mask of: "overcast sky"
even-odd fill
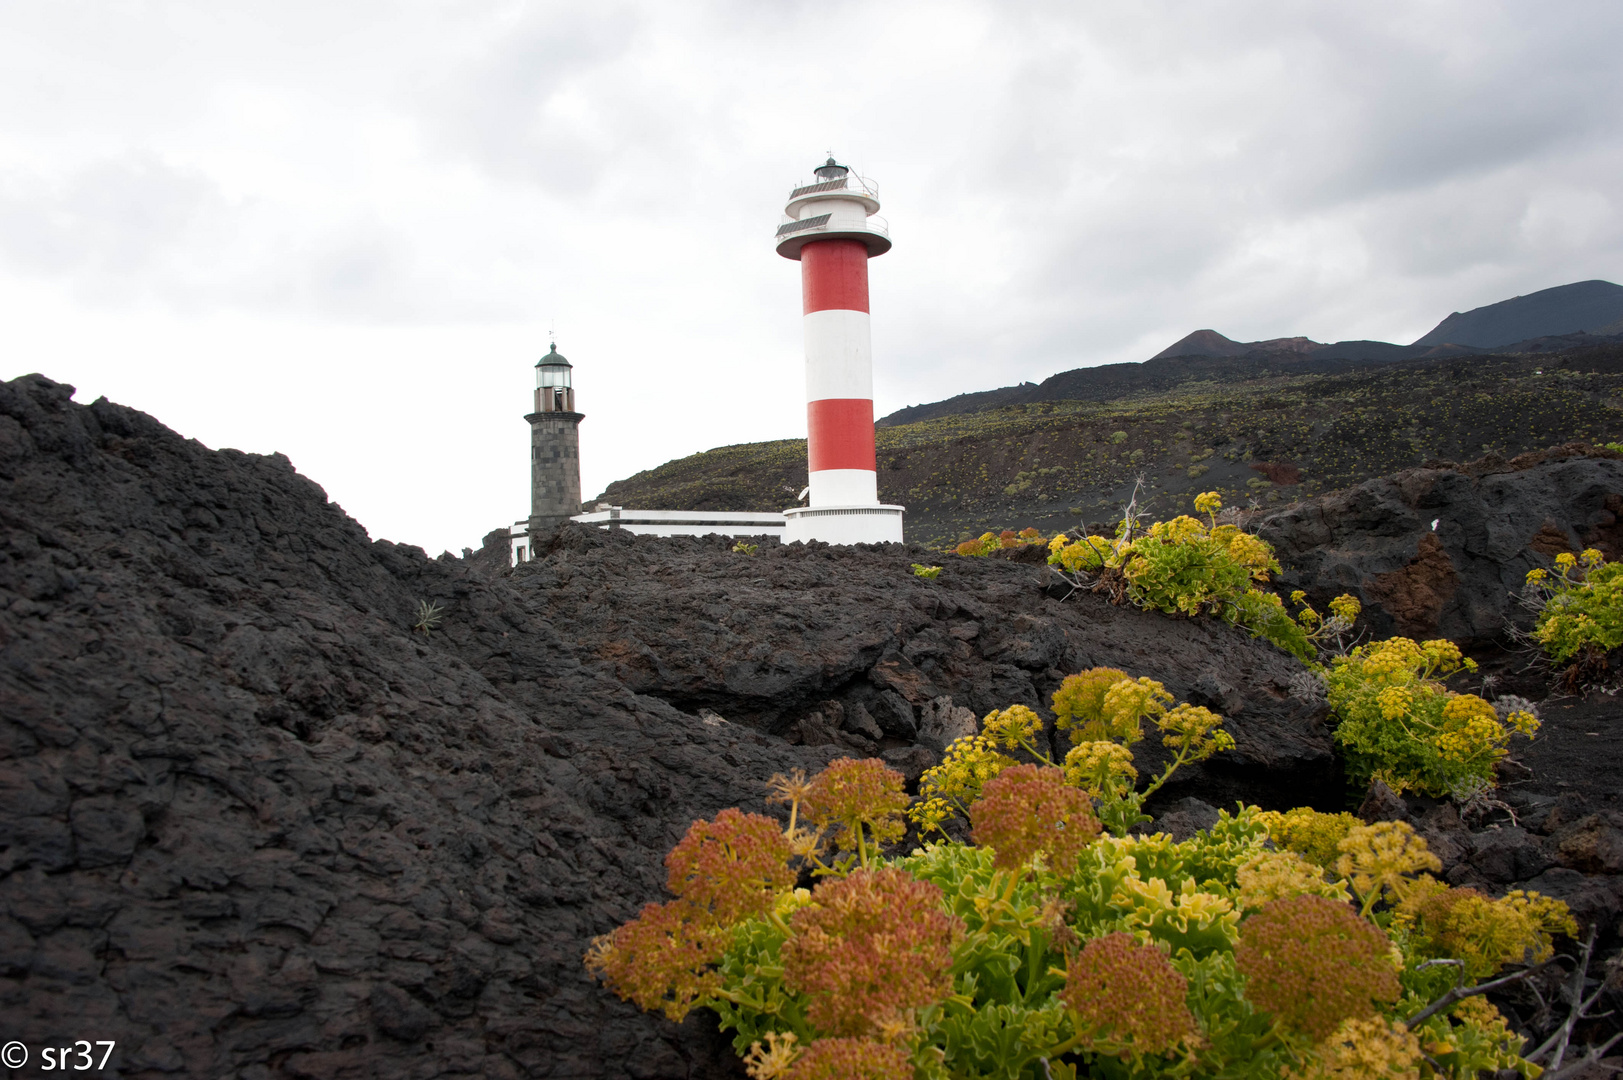
[[[534,365],[552,329],[577,372],[585,492],[695,450],[804,433],[798,266],[773,254],[771,240],[787,193],[829,149],[878,183],[896,248],[871,266],[877,411],[1098,364],[1142,360],[1198,327],[1244,340],[1292,335],[1412,341],[1451,312],[1590,277],[1623,282],[1622,4],[1597,2],[1122,3],[918,2],[300,2],[19,0],[0,7],[0,378],[36,371],[143,410],[208,446],[284,452],[377,537],[455,550],[528,513],[528,412]]]

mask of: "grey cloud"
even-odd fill
[[[330,173],[320,151],[287,139],[287,183],[254,183],[223,153],[231,200],[214,185],[208,144],[183,168],[188,118],[155,118],[144,142],[110,120],[100,145],[164,145],[165,155],[121,155],[47,183],[48,168],[0,172],[0,256],[22,272],[108,292],[141,292],[184,307],[235,307],[282,317],[362,324],[521,318],[591,305],[646,322],[714,315],[719,352],[740,320],[776,321],[749,307],[757,281],[782,279],[766,244],[786,183],[828,144],[880,181],[898,250],[876,268],[875,334],[890,341],[893,384],[917,400],[1132,355],[1147,334],[1180,335],[1203,324],[1253,337],[1309,331],[1332,337],[1359,311],[1361,333],[1420,333],[1449,311],[1504,297],[1459,294],[1473,288],[1526,291],[1583,277],[1614,277],[1623,248],[1610,185],[1623,152],[1613,55],[1623,16],[1614,3],[1381,3],[1335,6],[1156,0],[1113,6],[956,0],[878,5],[828,0],[512,5],[479,1],[395,21],[380,45],[358,26],[390,9],[367,7],[305,72],[277,48],[229,86],[279,123],[320,129],[312,147],[399,129],[410,149],[386,146],[405,174],[372,173],[366,150]],[[325,25],[316,6],[286,14],[306,37]],[[214,68],[152,78],[201,78],[200,100],[225,82]],[[342,63],[364,41],[363,78]]]
[[[1578,3],[1560,6],[1512,4],[1450,9],[1443,5],[1389,9],[1390,18],[1371,17],[1371,9],[1320,7],[1300,10],[1293,32],[1310,46],[1282,64],[1283,86],[1289,106],[1275,126],[1260,130],[1246,148],[1250,157],[1295,141],[1298,183],[1281,183],[1279,194],[1303,210],[1472,177],[1552,152],[1567,152],[1589,140],[1615,138],[1614,119],[1623,89],[1614,77],[1615,41],[1623,32],[1623,13],[1614,5]],[[1424,11],[1430,21],[1408,17]]]
[[[149,297],[191,311],[231,308],[317,316],[339,322],[410,323],[512,316],[519,298],[492,275],[459,289],[457,268],[437,267],[400,226],[365,214],[338,227],[307,231],[282,207],[227,201],[216,183],[196,170],[171,167],[150,154],[133,153],[98,161],[57,180],[16,170],[0,176],[0,259],[23,273],[66,281],[87,305],[121,304]]]
[[[474,266],[445,265],[396,224],[368,216],[352,219],[341,229],[298,239],[294,248],[253,264],[223,281],[196,292],[197,300],[287,315],[299,315],[336,323],[408,326],[455,322],[504,321],[524,312],[528,292],[490,262]]]
[[[590,129],[547,112],[560,96],[593,89],[588,76],[626,57],[637,42],[642,19],[634,7],[625,4],[586,7],[555,5],[525,11],[515,25],[503,25],[485,47],[465,56],[413,95],[410,103],[438,144],[467,157],[497,177],[533,184],[550,193],[574,198],[594,190],[617,151],[615,124],[606,130]],[[592,94],[587,107],[611,104]]]
[[[100,275],[129,277],[151,266],[184,239],[201,220],[217,212],[223,204],[217,188],[208,178],[192,170],[171,168],[149,154],[134,153],[97,162],[58,181],[18,170],[0,177],[0,253],[21,268],[52,275],[92,272]]]

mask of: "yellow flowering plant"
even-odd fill
[[[897,854],[900,777],[876,760],[840,760],[816,776],[776,777],[773,798],[787,804],[787,823],[730,809],[695,824],[667,858],[669,902],[648,904],[639,916],[596,941],[586,963],[620,997],[679,1021],[701,1007],[715,1014],[753,1080],[985,1080],[1289,1077],[1343,1080],[1381,1076],[1474,1078],[1479,1070],[1510,1068],[1535,1077],[1503,1017],[1481,998],[1435,993],[1435,956],[1463,957],[1474,979],[1545,954],[1551,933],[1572,931],[1562,905],[1519,892],[1498,901],[1435,882],[1426,846],[1405,827],[1353,825],[1308,810],[1269,815],[1244,806],[1188,839],[1102,834],[1088,795],[1052,765],[1008,764],[984,780],[968,805],[974,842],[941,840]],[[982,755],[1021,750],[1042,731],[1034,713],[1016,707],[998,712],[980,735]],[[1191,745],[1211,737],[1210,722],[1163,706],[1160,725]],[[1079,693],[1073,733],[1100,719],[1108,693]],[[1322,850],[1335,836],[1336,869],[1324,870]],[[1322,853],[1318,864],[1292,850],[1293,842]],[[1139,711],[1160,699],[1140,695]]]
[[[1297,854],[1323,871],[1333,869],[1341,852],[1339,845],[1351,830],[1361,825],[1360,820],[1350,813],[1323,813],[1304,806],[1283,812],[1267,811],[1259,813],[1259,818],[1267,829],[1277,848]]]
[[[1074,538],[1061,534],[1049,541],[1049,564],[1075,588],[1106,592],[1116,599],[1168,614],[1216,616],[1269,640],[1306,663],[1316,664],[1321,646],[1337,645],[1358,616],[1358,600],[1346,594],[1331,602],[1332,616],[1327,619],[1304,603],[1305,594],[1296,592],[1291,601],[1303,609],[1293,618],[1277,595],[1262,588],[1281,569],[1269,544],[1231,524],[1218,524],[1217,513],[1223,504],[1216,491],[1198,495],[1194,506],[1207,520],[1184,515],[1139,530],[1137,518],[1130,508],[1112,537],[1089,535]]]
[[[1030,759],[1058,769],[1065,782],[1086,791],[1097,804],[1099,819],[1117,836],[1147,817],[1142,811],[1143,802],[1164,785],[1179,768],[1235,746],[1231,735],[1221,729],[1222,717],[1205,708],[1185,703],[1169,709],[1173,697],[1160,682],[1103,666],[1068,676],[1051,698],[1056,728],[1068,734],[1073,748],[1058,762],[1048,753],[1042,719],[1028,707],[1017,705],[987,714],[978,734],[961,737],[949,746],[941,764],[925,772],[920,783],[921,800],[909,813],[923,832],[938,830],[953,813],[965,814],[988,781],[1018,762],[1011,752],[1022,752]],[[1138,775],[1129,746],[1143,738],[1143,722],[1155,723],[1173,757],[1142,792],[1134,789]]]
[[[1122,745],[1106,741],[1089,741],[1074,746],[1065,756],[1062,767],[1067,782],[1086,791],[1103,801],[1119,801],[1132,790],[1138,776],[1130,749]]]
[[[1576,557],[1567,552],[1556,556],[1554,575],[1538,567],[1528,573],[1523,599],[1538,610],[1532,636],[1554,664],[1600,665],[1607,653],[1623,645],[1623,563],[1606,563],[1602,552],[1589,548]]]
[[[1450,887],[1425,874],[1404,889],[1396,908],[1399,925],[1408,931],[1408,945],[1414,956],[1426,959],[1446,958],[1459,961],[1466,978],[1482,979],[1510,963],[1539,963],[1551,955],[1553,934],[1576,935],[1576,926],[1564,902],[1522,890],[1513,890],[1497,901],[1470,887]]]
[[[1440,679],[1459,671],[1475,671],[1477,665],[1446,639],[1420,642],[1400,637],[1359,646],[1332,661],[1327,677],[1329,705],[1340,721],[1333,735],[1346,754],[1351,778],[1358,783],[1379,778],[1395,791],[1412,790],[1435,796],[1459,796],[1495,785],[1495,765],[1505,756],[1512,735],[1533,737],[1539,722],[1524,705],[1501,711],[1478,695],[1450,692]]]
[[[1407,822],[1393,821],[1354,826],[1337,845],[1339,853],[1334,870],[1350,884],[1361,900],[1361,913],[1367,915],[1380,900],[1395,902],[1402,899],[1420,871],[1441,871],[1441,862]]]
[[[1286,1080],[1420,1080],[1424,1055],[1418,1038],[1402,1023],[1381,1017],[1345,1019],[1332,1035],[1317,1046],[1300,1069],[1289,1069],[1283,1074]]]
[[[995,742],[983,734],[956,739],[948,748],[941,763],[924,772],[920,785],[921,801],[914,804],[908,815],[926,832],[955,812],[967,815],[968,807],[979,795],[984,784],[1006,769],[1019,763],[1016,759],[999,751]]]
[[[1344,901],[1351,899],[1346,881],[1327,881],[1323,870],[1300,855],[1289,851],[1260,852],[1240,866],[1236,873],[1238,892],[1234,902],[1241,911],[1255,910],[1274,900],[1301,895],[1317,895]]]

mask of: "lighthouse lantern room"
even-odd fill
[[[902,542],[903,507],[878,502],[874,429],[872,361],[867,262],[891,249],[887,223],[876,215],[880,207],[877,186],[831,158],[814,170],[815,181],[792,188],[774,241],[778,255],[801,262],[807,398],[809,505],[786,510],[785,542],[816,539],[831,543]]]
[[[536,379],[535,412],[574,412],[574,392],[571,382],[572,365],[557,351],[554,343],[550,351],[535,365]]]

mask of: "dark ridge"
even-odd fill
[[[1143,363],[1117,364],[1067,370],[1042,382],[958,395],[950,399],[903,408],[880,419],[877,426],[886,427],[1040,401],[1073,400],[1106,401],[1132,393],[1164,391],[1188,380],[1251,378],[1291,365],[1298,374],[1332,374],[1349,369],[1332,362],[1379,362],[1477,354],[1492,350],[1502,353],[1548,352],[1623,339],[1623,287],[1599,279],[1556,287],[1462,313],[1456,312],[1409,346],[1361,339],[1322,344],[1302,336],[1239,343],[1212,329],[1196,330]],[[1182,361],[1167,367],[1163,361]]]
[[[1250,342],[1236,342],[1213,330],[1205,329],[1194,332],[1155,355],[1151,360],[1182,356],[1242,356],[1252,353],[1310,353],[1322,346],[1305,337],[1284,338]]]
[[[1311,351],[1277,350],[1250,347],[1271,345],[1267,342],[1250,343],[1242,355],[1162,355],[1148,361],[1072,369],[1046,378],[1040,385],[1028,382],[995,390],[960,395],[943,401],[902,408],[877,420],[876,427],[891,427],[947,416],[989,411],[1011,405],[1062,400],[1109,401],[1135,394],[1164,392],[1190,382],[1234,382],[1277,375],[1332,375],[1392,362],[1480,355],[1510,355],[1553,352],[1623,343],[1623,333],[1597,335],[1580,332],[1531,338],[1515,342],[1496,351],[1451,343],[1402,345],[1378,341],[1354,340],[1315,346]]]
[[[1452,313],[1427,334],[1416,340],[1415,345],[1453,344],[1481,348],[1502,348],[1534,338],[1583,333],[1604,334],[1620,332],[1611,325],[1623,321],[1623,287],[1603,280],[1591,280],[1551,288],[1466,311]]]

